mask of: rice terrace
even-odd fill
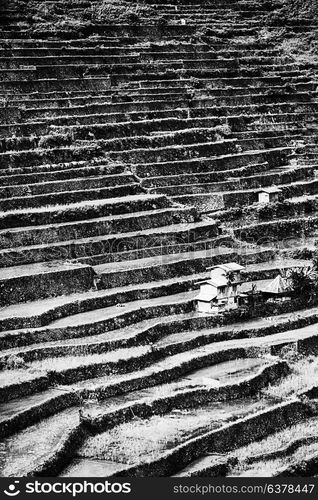
[[[200,477],[318,476],[318,4],[313,0],[0,0],[0,476],[123,477],[147,476]]]

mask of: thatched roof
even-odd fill
[[[281,275],[279,275],[267,285],[267,286],[261,290],[261,291],[265,293],[278,295],[281,294],[286,293],[288,290],[288,286],[287,281],[282,278]]]

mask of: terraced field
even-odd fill
[[[317,61],[302,63],[288,56],[276,36],[278,27],[268,22],[269,5],[265,0],[147,1],[138,19],[117,23],[98,20],[63,26],[62,18],[95,12],[102,3],[96,0],[32,1],[32,6],[55,10],[55,29],[47,28],[34,16],[27,17],[18,0],[0,13],[0,307],[0,475],[171,476],[318,475],[317,301],[309,304],[294,300],[284,305],[255,309],[253,317],[245,311],[220,317],[198,314],[193,306],[198,282],[208,276],[207,267],[233,260],[246,266],[243,276],[248,286],[273,279],[280,271],[307,264],[316,245],[318,221]],[[317,32],[317,26],[306,18],[290,19],[283,33],[285,41]],[[263,206],[257,202],[260,188],[279,187],[279,200]]]

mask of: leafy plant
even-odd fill
[[[26,366],[26,364],[23,358],[17,355],[12,354],[7,358],[5,366],[5,369],[10,370],[14,370],[27,367]]]
[[[153,19],[157,17],[156,12],[150,6],[137,3],[132,3],[122,0],[103,0],[100,5],[93,6],[92,19],[96,21],[108,24],[116,24],[121,23],[133,25],[139,24],[143,18],[151,18]]]
[[[296,298],[301,297],[306,298],[311,301],[317,291],[318,286],[317,279],[313,273],[312,275],[312,268],[303,268],[299,269],[292,269],[289,274],[289,281],[292,293]]]

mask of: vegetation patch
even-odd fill
[[[142,20],[148,19],[147,20],[153,21],[158,17],[155,10],[147,4],[137,3],[120,0],[104,0],[92,10],[92,20],[93,20],[107,24],[122,24],[122,23],[131,25],[136,24],[140,24]]]
[[[293,396],[300,392],[310,389],[312,386],[314,381],[316,381],[318,376],[318,358],[313,356],[305,357],[296,353],[291,347],[286,347],[285,353],[283,349],[281,355],[288,361],[291,371],[290,373],[286,378],[282,379],[279,383],[268,386],[263,392],[266,397],[284,398],[288,398]]]
[[[318,18],[318,5],[316,0],[283,0],[283,7],[284,11],[289,11],[289,15],[293,17],[298,17],[302,16],[308,18]]]
[[[108,431],[89,438],[79,452],[79,455],[88,458],[95,458],[129,464],[154,459],[166,450],[172,449],[190,439],[214,430],[219,427],[245,416],[249,411],[253,412],[263,408],[263,404],[255,400],[249,401],[242,400],[238,403],[212,403],[193,410],[193,409],[176,410],[164,416],[155,416],[145,420],[137,419],[114,428]]]
[[[294,24],[299,25],[310,22],[314,25],[318,18],[318,5],[316,0],[281,0],[278,2],[271,2],[275,6],[266,17],[264,25],[267,27],[260,31],[260,38],[264,40],[277,42],[277,47],[289,58],[297,63],[312,63],[318,56],[318,36],[315,31],[307,30],[291,36],[287,27],[288,24]]]
[[[231,470],[229,475],[234,476],[249,475],[254,477],[261,476],[284,475],[284,471],[308,461],[308,457],[317,456],[318,446],[317,423],[317,417],[315,416],[283,430],[260,441],[253,442],[244,448],[239,448],[236,455],[239,461]]]
[[[316,434],[318,421],[318,417],[314,417],[303,422],[298,423],[275,434],[269,436],[263,440],[250,443],[247,447],[239,449],[240,460],[245,461],[252,462],[265,455],[271,453],[275,450],[282,449],[292,442],[296,438],[301,439],[308,438]]]
[[[59,30],[80,30],[84,28],[99,24],[118,25],[126,24],[131,26],[140,24],[145,21],[148,24],[162,24],[162,18],[158,16],[157,12],[149,5],[137,2],[130,2],[123,0],[104,0],[99,2],[87,3],[78,9],[77,0],[69,1],[65,4],[58,2],[43,2],[20,0],[17,3],[17,9],[23,16],[26,24],[36,30],[44,30],[53,32]],[[6,5],[6,0],[2,0],[3,4]]]

